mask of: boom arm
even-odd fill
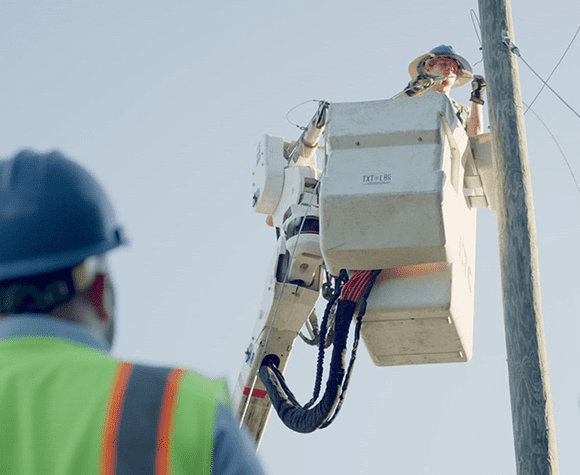
[[[295,340],[300,330],[314,309],[320,293],[323,261],[318,234],[318,179],[319,172],[316,168],[315,153],[324,130],[328,103],[321,102],[318,110],[297,142],[282,145],[281,139],[266,136],[260,145],[254,178],[254,204],[255,210],[269,215],[277,233],[277,248],[270,265],[262,304],[233,395],[234,408],[241,422],[246,424],[255,440],[259,444],[271,411],[271,404],[266,389],[258,376],[259,369],[265,355],[274,354],[280,359],[279,370],[284,371]]]
[[[313,283],[309,288],[279,281],[276,270],[285,254],[278,252],[283,251],[283,237],[278,240],[278,250],[270,267],[270,278],[266,285],[262,307],[259,313],[251,340],[246,352],[244,361],[233,396],[234,408],[241,422],[246,424],[258,445],[271,413],[271,403],[262,381],[257,377],[263,357],[268,354],[276,354],[280,360],[279,370],[283,372],[285,368],[297,335],[307,318],[313,310],[319,294],[321,268],[317,267]]]

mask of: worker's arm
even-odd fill
[[[219,404],[216,415],[214,433],[213,464],[212,475],[264,475],[255,453],[255,444],[245,429],[245,427],[239,428],[239,424],[235,419],[229,407],[223,404]]]
[[[468,136],[475,136],[483,133],[484,129],[483,122],[483,109],[482,105],[474,103],[469,116],[468,120],[467,129],[466,131]]]
[[[428,75],[419,75],[412,78],[410,82],[402,92],[395,96],[395,98],[406,97],[411,97],[415,96],[420,95],[430,88],[435,85],[438,79],[437,77]]]
[[[470,99],[473,103],[467,126],[467,132],[468,136],[473,136],[481,134],[484,132],[483,117],[483,106],[484,102],[483,97],[486,87],[485,79],[481,76],[476,75],[473,79],[472,84],[472,91]]]

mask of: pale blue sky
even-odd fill
[[[154,363],[178,365],[225,377],[233,390],[261,301],[267,266],[275,246],[274,233],[251,208],[250,178],[257,143],[264,132],[294,140],[301,132],[286,121],[286,111],[304,101],[318,98],[336,102],[384,99],[393,96],[408,82],[407,67],[411,60],[440,44],[450,44],[473,64],[481,58],[469,11],[478,7],[475,1],[452,0],[445,2],[316,1],[117,2],[113,1],[0,2],[0,156],[7,156],[24,146],[42,150],[57,148],[87,166],[107,188],[132,244],[110,256],[118,292],[118,335],[114,355]],[[362,346],[343,410],[334,425],[309,436],[290,432],[272,415],[259,454],[268,473],[282,475],[301,473],[507,474],[515,472],[507,376],[495,214],[483,209],[478,216],[474,357],[467,364],[382,368],[375,367]],[[543,304],[561,473],[580,473],[580,377],[578,289],[580,197],[556,145],[535,116],[526,114],[527,131],[539,241]],[[580,24],[580,3],[571,0],[537,1],[513,0],[515,39],[525,60],[547,78]],[[575,143],[580,121],[546,89],[533,107],[551,129],[579,177],[580,161]],[[301,401],[310,399],[316,359],[315,351],[298,341],[287,372],[287,380]],[[580,38],[572,47],[549,83],[578,111]],[[531,102],[542,83],[520,62],[523,99]],[[313,103],[295,110],[290,118],[304,125],[317,108]],[[467,102],[469,86],[452,92],[458,101]],[[480,63],[474,72],[484,73]]]

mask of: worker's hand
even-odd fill
[[[436,80],[435,76],[423,75],[418,75],[413,78],[409,83],[403,92],[408,96],[414,96],[421,93],[425,91],[434,85]]]
[[[472,91],[470,99],[474,103],[483,105],[484,103],[483,96],[485,92],[486,88],[486,83],[484,77],[479,75],[474,75],[472,82]]]

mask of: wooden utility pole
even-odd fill
[[[493,152],[498,170],[498,224],[508,368],[517,475],[555,475],[559,473],[554,419],[551,399],[541,304],[537,242],[526,139],[516,54],[513,25],[509,0],[479,0],[483,53],[487,86]]]

